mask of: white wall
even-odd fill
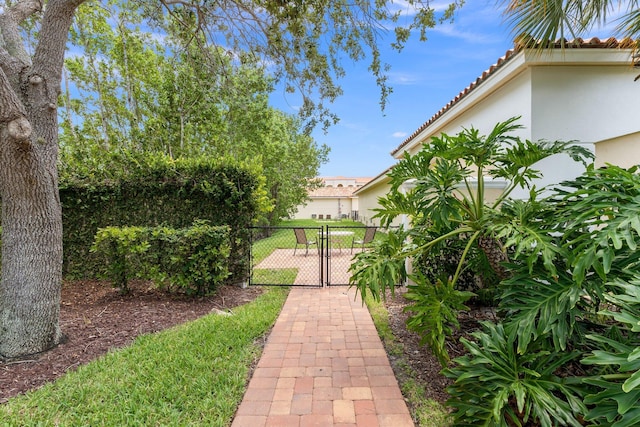
[[[633,81],[634,71],[630,66],[618,65],[556,65],[550,66],[537,66],[533,68],[532,79],[534,89],[533,94],[532,113],[535,118],[531,131],[531,140],[566,141],[573,141],[592,151],[596,149],[594,144],[604,140],[615,139],[621,135],[637,132],[640,127],[640,108],[636,107],[638,87]],[[552,157],[539,164],[545,175],[537,185],[548,185],[574,178],[585,170],[581,164],[573,161],[566,155]]]
[[[633,80],[638,71],[628,66],[621,65],[615,66],[565,66],[556,65],[534,67],[533,77],[533,113],[536,119],[531,134],[532,139],[562,140],[566,141],[573,140],[589,143],[609,139],[638,131],[640,124],[640,108],[638,104],[639,84]]]
[[[313,214],[315,214],[317,219],[321,214],[325,219],[327,215],[331,215],[331,219],[339,219],[339,212],[338,203],[340,203],[340,213],[350,217],[352,206],[352,202],[350,198],[327,198],[325,199],[314,199],[305,206],[298,206],[298,212],[292,217],[295,219],[311,219]]]
[[[525,127],[515,134],[524,138],[529,138],[531,126],[531,88],[528,70],[523,73],[492,87],[485,82],[478,87],[426,129],[421,138],[421,142],[429,141],[432,136],[437,136],[443,133],[454,135],[460,132],[464,128],[477,128],[481,134],[486,134],[491,131],[496,124],[516,116],[522,116],[518,123]],[[422,148],[422,144],[416,144],[410,149],[410,153],[414,154]]]
[[[384,196],[389,190],[389,184],[381,185],[372,188],[368,188],[364,191],[358,193],[359,215],[359,221],[363,222],[366,225],[379,225],[379,219],[371,219],[375,215],[374,208],[379,208],[378,201],[377,203],[378,197]]]
[[[373,210],[380,207],[378,203],[378,198],[386,196],[390,190],[389,179],[383,176],[374,184],[366,187],[362,190],[358,192],[359,220],[366,225],[371,225],[380,226],[380,220],[372,217],[377,213]],[[398,226],[402,223],[403,219],[399,217],[392,222],[391,226]]]

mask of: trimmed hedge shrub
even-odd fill
[[[136,259],[136,255],[143,254],[148,251],[150,245],[145,238],[147,233],[145,228],[139,227],[106,227],[98,230],[90,251],[96,253],[103,254],[106,259],[106,265],[108,269],[108,276],[114,287],[119,289],[121,293],[129,293],[128,281],[131,276],[136,277],[140,277],[140,265],[130,265],[134,263],[140,264],[140,257]]]
[[[63,272],[67,278],[95,278],[107,273],[103,261],[90,248],[98,229],[109,227],[167,227],[173,229],[187,228],[197,220],[207,220],[213,226],[228,225],[230,250],[229,265],[229,282],[239,282],[244,281],[248,272],[249,228],[257,217],[270,209],[264,186],[264,179],[257,169],[226,159],[173,159],[159,155],[138,159],[125,156],[116,163],[119,169],[108,174],[102,170],[100,176],[61,176],[60,193],[63,208],[64,256]]]
[[[181,229],[173,229],[166,227],[149,228],[137,227],[110,227],[98,229],[91,251],[104,257],[108,270],[107,276],[122,293],[128,293],[128,279],[133,278],[151,279],[159,286],[174,291],[181,291],[189,295],[202,295],[212,292],[229,276],[228,261],[230,255],[229,226],[211,226],[205,221],[196,221],[192,227]]]

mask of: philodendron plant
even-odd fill
[[[640,176],[635,167],[627,170],[614,166],[598,169],[590,168],[581,176],[558,187],[550,197],[542,201],[537,215],[519,215],[520,221],[498,224],[499,234],[519,248],[514,263],[509,266],[512,276],[501,283],[500,306],[501,322],[497,325],[485,325],[484,331],[475,333],[476,341],[464,342],[469,354],[454,361],[454,366],[444,372],[456,382],[449,390],[452,396],[449,404],[455,408],[454,417],[466,425],[537,425],[545,426],[576,425],[630,427],[640,424],[640,276],[637,271],[640,264]],[[520,383],[526,379],[532,385],[544,385],[554,391],[545,405],[536,405],[543,387],[525,387]],[[535,245],[524,245],[525,230],[535,228],[541,237]],[[483,408],[494,408],[491,415]],[[505,365],[511,370],[504,374]]]
[[[499,278],[506,279],[509,275],[503,263],[508,262],[504,242],[497,233],[496,224],[506,222],[500,211],[516,188],[530,188],[534,197],[537,193],[533,188],[533,181],[542,175],[535,165],[542,160],[557,154],[568,154],[573,160],[587,163],[592,157],[592,153],[581,146],[565,142],[530,141],[514,136],[514,132],[522,128],[515,117],[495,125],[488,135],[481,135],[477,128],[464,129],[454,137],[444,134],[433,138],[415,155],[407,154],[389,173],[391,190],[387,196],[379,200],[380,206],[375,216],[380,219],[383,225],[388,225],[400,215],[407,215],[412,223],[409,230],[389,231],[387,244],[355,256],[350,283],[363,294],[370,292],[376,297],[384,296],[384,290],[404,282],[408,278],[404,268],[405,260],[412,259],[414,267],[419,268],[420,260],[430,256],[444,245],[461,247],[456,268],[446,280],[451,282],[444,288],[455,288],[471,254],[483,254]],[[485,196],[488,180],[503,180],[506,186],[499,196],[490,200]],[[527,236],[528,244],[536,244],[536,240],[547,238],[529,230]],[[426,278],[435,284],[441,275],[437,274]],[[513,242],[513,233],[504,235]],[[441,325],[442,320],[435,320],[432,324]],[[423,302],[427,298],[416,298]],[[443,327],[442,332],[451,330]],[[544,254],[549,258],[554,254]],[[443,362],[448,357],[440,357]]]

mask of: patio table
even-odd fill
[[[341,253],[342,243],[344,243],[344,239],[349,236],[353,236],[355,232],[351,231],[341,230],[339,231],[330,231],[327,233],[318,232],[319,236],[325,239],[330,238],[333,247],[334,243],[339,249]]]

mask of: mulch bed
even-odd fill
[[[404,350],[402,361],[411,367],[412,377],[425,388],[425,397],[444,404],[449,397],[446,389],[452,382],[440,373],[443,369],[438,360],[425,345],[421,345],[419,336],[406,328],[406,321],[409,314],[404,312],[404,308],[411,302],[402,296],[407,291],[407,287],[398,287],[395,292],[395,298],[388,294],[384,305],[388,311],[390,326],[396,340],[403,344]],[[480,322],[484,320],[496,321],[495,311],[492,309],[470,305],[470,311],[459,313],[458,320],[461,328],[447,341],[449,355],[452,360],[467,353],[459,340],[463,336],[469,339],[472,332],[480,329]],[[408,378],[407,374],[394,357],[390,354],[390,360],[397,378],[401,382]]]
[[[252,300],[262,292],[262,288],[254,287],[244,289],[234,286],[221,286],[214,296],[194,298],[171,294],[155,289],[149,282],[135,281],[130,283],[131,293],[122,295],[107,283],[96,281],[72,281],[63,284],[60,320],[65,339],[63,343],[50,351],[19,360],[0,362],[0,403],[6,402],[9,398],[44,385],[71,370],[96,358],[110,350],[128,345],[139,335],[156,332],[197,318],[216,310],[227,310]]]

